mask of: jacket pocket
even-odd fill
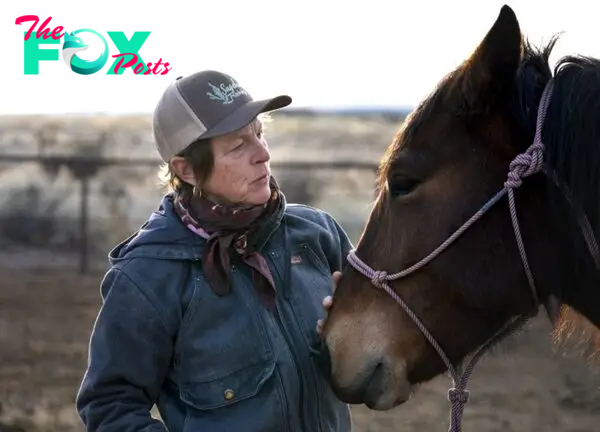
[[[276,361],[272,359],[250,365],[217,378],[203,379],[192,379],[180,385],[180,397],[188,406],[185,421],[181,432],[212,431],[284,432],[289,431],[287,407],[281,387],[281,381],[277,378]]]
[[[268,379],[272,378],[275,368],[275,361],[266,361],[251,365],[215,379],[201,381],[197,380],[187,382],[181,385],[180,390],[180,395],[181,399],[198,410],[209,410],[229,406],[250,398],[257,395]]]

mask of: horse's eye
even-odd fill
[[[417,180],[405,177],[398,177],[390,179],[388,185],[390,192],[393,197],[403,196],[408,194],[418,185],[419,181]]]

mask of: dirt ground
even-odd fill
[[[86,362],[88,336],[99,306],[99,275],[80,277],[65,272],[35,271],[27,275],[7,269],[1,271],[0,292],[0,432],[72,432],[84,430],[74,410],[74,399]],[[470,384],[471,400],[466,409],[463,423],[465,432],[501,432],[550,431],[579,432],[600,431],[600,376],[576,350],[573,355],[565,356],[565,347],[553,348],[549,338],[549,327],[541,317],[477,367]],[[422,387],[409,403],[388,413],[372,412],[361,406],[353,408],[355,432],[410,431],[447,431],[449,410],[446,394],[450,382],[445,376]]]

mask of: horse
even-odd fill
[[[331,308],[321,332],[323,346],[320,358],[326,368],[333,389],[342,401],[385,411],[407,402],[418,385],[448,372],[456,383],[447,395],[453,406],[452,423],[457,424],[468,397],[466,382],[474,363],[468,365],[459,373],[469,356],[475,362],[483,352],[545,309],[556,332],[568,324],[574,315],[598,331],[600,327],[600,278],[597,239],[600,228],[600,59],[576,54],[563,57],[552,70],[548,59],[559,38],[555,34],[547,45],[535,46],[523,37],[515,12],[506,4],[474,51],[454,70],[447,74],[407,117],[380,160],[376,185],[376,196],[363,231],[337,283]]]

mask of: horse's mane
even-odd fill
[[[517,78],[516,119],[524,129],[528,131],[532,141],[535,131],[538,107],[543,90],[551,78],[555,81],[552,97],[544,123],[542,138],[545,147],[544,156],[545,165],[556,174],[568,189],[575,207],[569,207],[571,212],[568,222],[565,218],[561,224],[570,243],[568,252],[573,266],[574,276],[568,290],[580,290],[586,288],[576,285],[595,283],[597,278],[584,278],[585,266],[593,265],[589,251],[585,243],[580,225],[576,222],[578,213],[586,214],[597,242],[600,232],[600,60],[582,55],[572,55],[561,58],[552,71],[548,63],[549,57],[558,39],[554,36],[547,45],[537,48],[525,41],[523,57]],[[562,340],[575,334],[574,330],[578,329],[580,335],[595,342],[596,349],[600,349],[600,333],[583,317],[571,310],[565,310],[561,321],[555,330],[555,337]],[[559,208],[565,208],[564,195],[548,177],[548,191],[553,217],[561,215]]]
[[[552,96],[543,125],[542,138],[545,147],[544,154],[545,165],[556,174],[559,180],[566,186],[577,211],[582,212],[587,216],[595,237],[598,238],[600,227],[600,60],[589,57],[572,55],[561,58],[556,65],[552,75],[548,60],[558,38],[554,36],[547,45],[537,49],[525,41],[523,57],[517,78],[516,108],[511,107],[516,119],[529,134],[531,143],[535,132],[538,108],[542,92],[551,78],[555,81]],[[560,202],[564,202],[564,196],[549,176],[548,193],[553,208],[557,210]],[[580,226],[575,224],[568,229],[576,229],[572,236],[580,240],[574,245],[578,253],[590,254],[587,250],[580,250],[584,245]],[[579,258],[589,261],[589,256]]]
[[[600,227],[600,60],[591,57],[572,55],[561,58],[554,69],[554,88],[551,101],[544,124],[543,137],[545,148],[545,163],[557,173],[560,178],[568,187],[574,201],[579,204],[589,219],[595,235],[598,236]],[[551,77],[548,59],[557,40],[555,36],[550,43],[538,50],[527,42],[517,81],[519,106],[518,117],[533,137],[535,130],[538,104],[545,86]]]

